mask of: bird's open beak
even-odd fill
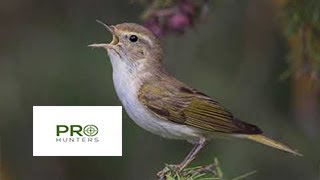
[[[112,41],[108,44],[102,43],[96,44],[92,44],[88,45],[89,47],[100,48],[104,48],[108,49],[111,48],[119,42],[119,38],[117,36],[115,32],[115,28],[113,26],[109,26],[102,22],[98,20],[96,20],[98,23],[103,25],[108,31],[112,33],[113,37]]]

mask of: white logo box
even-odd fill
[[[122,156],[122,106],[33,106],[33,156]],[[98,133],[94,135],[96,133],[84,133],[83,130],[87,125],[95,125],[98,129]],[[68,132],[60,132],[58,137],[57,134],[57,125],[68,126]],[[75,125],[73,128],[74,131],[78,131],[79,133],[73,133],[73,136],[70,135],[71,125]],[[66,131],[66,129],[61,128],[60,131]],[[86,130],[92,130],[92,128],[86,128]],[[84,128],[80,132],[81,127]],[[91,134],[94,136],[87,136]]]

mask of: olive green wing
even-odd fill
[[[220,104],[204,94],[185,86],[181,83],[173,83],[167,82],[165,83],[157,82],[145,83],[141,88],[139,92],[139,99],[147,109],[162,119],[181,124],[187,125],[211,132],[233,133],[244,134],[262,134],[261,130],[255,126],[241,121],[233,117],[233,115],[225,108]]]

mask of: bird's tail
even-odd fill
[[[276,141],[262,135],[246,135],[246,138],[257,142],[274,148],[287,152],[294,154],[292,155],[303,156],[298,151],[293,149],[289,147],[288,146]]]

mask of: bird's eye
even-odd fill
[[[130,41],[133,42],[137,42],[138,38],[136,35],[131,35],[129,38]]]

